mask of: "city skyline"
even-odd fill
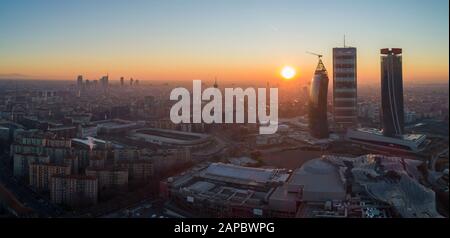
[[[261,233],[284,229],[279,218],[296,219],[292,226],[301,219],[319,218],[360,219],[383,218],[449,218],[449,159],[448,0],[405,0],[387,1],[323,0],[319,2],[303,0],[144,0],[8,1],[0,5],[0,161],[0,218],[120,218],[142,218],[169,233]],[[228,219],[208,225],[201,222],[210,218]],[[248,218],[242,222],[235,222],[236,218]]]
[[[332,47],[343,47],[345,34],[347,39],[346,45],[358,48],[358,84],[380,83],[379,48],[403,48],[405,59],[403,63],[404,82],[443,83],[448,81],[448,1],[380,1],[376,3],[343,1],[328,1],[317,3],[302,1],[257,1],[218,2],[196,1],[184,2],[180,1],[162,2],[136,1],[131,4],[118,1],[110,1],[106,4],[100,1],[55,2],[51,1],[31,2],[5,2],[0,10],[0,31],[3,36],[0,40],[0,78],[73,79],[80,74],[91,80],[100,78],[108,73],[112,80],[118,80],[121,76],[143,80],[187,80],[198,79],[211,80],[217,76],[220,82],[239,81],[277,82],[281,80],[280,69],[287,65],[294,67],[299,75],[294,80],[306,83],[312,78],[316,62],[316,58],[304,52],[311,51],[323,54],[324,65],[332,65]]]

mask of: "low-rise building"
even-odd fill
[[[95,176],[75,175],[54,175],[51,179],[51,187],[50,192],[51,201],[56,204],[60,204],[65,205],[72,207],[80,207],[93,205],[97,203],[98,197],[98,180]]]
[[[135,182],[146,181],[153,177],[155,172],[153,162],[149,160],[122,160],[118,162],[117,163],[118,167],[124,169],[128,170],[129,180]]]
[[[0,126],[0,143],[5,143],[5,144],[9,141],[10,135],[10,130],[9,128]]]
[[[105,166],[105,162],[106,158],[101,156],[96,155],[89,158],[89,167],[94,168],[103,168]]]
[[[28,178],[29,174],[29,165],[32,163],[48,163],[50,162],[50,158],[49,156],[35,153],[15,153],[13,157],[13,173],[15,177],[24,178]]]
[[[160,187],[162,196],[168,198],[180,207],[199,215],[207,217],[271,217],[272,212],[269,203],[269,197],[277,187],[282,186],[289,177],[289,173],[283,169],[268,169],[244,167],[230,164],[217,163],[213,163],[205,166],[196,167],[189,171],[181,175],[162,182]]]
[[[70,175],[71,174],[76,175],[74,174],[79,174],[79,161],[78,156],[73,155],[69,155],[64,159],[64,163],[63,164],[70,167],[71,169]]]
[[[90,166],[90,158],[98,157],[106,159],[108,152],[112,149],[112,145],[110,142],[102,140],[95,138],[89,137],[84,139],[76,138],[72,139],[72,149],[73,155],[77,156],[79,160],[79,169],[83,170],[84,169]]]
[[[49,191],[50,187],[51,177],[55,175],[69,175],[71,171],[70,166],[54,164],[50,163],[31,163],[29,166],[29,182],[30,186],[37,190],[42,192]]]
[[[15,134],[14,141],[11,145],[10,152],[12,156],[15,153],[30,153],[45,154],[49,156],[52,162],[62,163],[65,157],[71,153],[71,139],[57,137],[55,134],[47,132],[45,133],[41,131],[37,130],[31,130],[29,131],[22,131]]]
[[[360,128],[356,129],[349,129],[346,135],[346,139],[350,142],[361,145],[365,148],[381,153],[384,152],[397,152],[415,154],[420,152],[424,150],[427,146],[429,142],[424,134],[405,134],[400,136],[394,137],[384,136],[381,130],[373,128]]]
[[[90,167],[86,169],[86,175],[88,176],[97,177],[98,181],[98,188],[100,192],[115,189],[113,190],[118,190],[125,189],[128,184],[128,169],[126,168],[111,167],[107,168]]]
[[[343,180],[340,176],[338,168],[320,159],[316,159],[306,162],[301,168],[295,169],[287,182],[275,190],[269,198],[269,205],[271,209],[276,217],[294,217],[300,203],[314,202],[326,203],[324,202],[336,200],[341,201],[346,199],[347,192],[345,184]]]

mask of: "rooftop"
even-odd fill
[[[295,185],[300,185],[304,187],[304,190],[322,192],[330,192],[345,193],[344,185],[339,176],[337,168],[331,164],[324,161],[320,159],[315,159],[307,162],[300,168],[294,171],[290,180],[288,184]]]
[[[96,180],[98,179],[94,176],[80,175],[64,175],[56,174],[58,175],[54,175],[51,177],[56,178],[70,179],[83,180]]]
[[[209,166],[203,171],[202,170],[201,176],[206,177],[214,177],[217,179],[221,179],[221,178],[244,182],[245,183],[258,183],[262,184],[272,182],[285,182],[290,175],[282,170],[276,169],[270,169],[254,168],[238,166],[230,164],[214,163]]]
[[[398,139],[402,139],[402,140],[415,142],[425,137],[425,135],[421,134],[405,134],[400,138],[396,138]],[[374,128],[358,128],[357,131],[363,132],[379,136],[384,136],[381,130]]]
[[[151,143],[165,144],[186,145],[192,145],[201,144],[206,142],[210,140],[211,136],[206,134],[187,132],[173,130],[150,128],[139,129],[135,130],[130,133],[130,138],[137,140],[144,140]]]

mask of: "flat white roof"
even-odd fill
[[[89,146],[93,143],[95,144],[95,142],[102,143],[106,143],[106,141],[98,139],[92,137],[88,137],[86,138],[82,138],[84,139],[78,138],[73,138],[72,141],[81,143],[86,145]]]
[[[212,163],[205,171],[205,175],[222,177],[226,178],[242,180],[255,182],[259,183],[274,182],[285,182],[288,177],[288,173],[278,173],[281,171],[274,169],[268,169],[254,168],[238,166],[230,164],[216,163]]]

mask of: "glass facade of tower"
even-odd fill
[[[313,78],[311,83],[309,99],[309,123],[310,133],[313,137],[321,139],[322,138],[328,138],[329,134],[328,128],[327,111],[327,99],[328,85],[329,81],[328,74],[323,63],[320,58]]]
[[[391,49],[381,49],[381,91],[382,113],[383,135],[393,137],[402,135],[404,131],[404,116],[402,72],[402,49],[395,48]]]
[[[334,48],[333,51],[333,119],[337,129],[341,129],[344,130],[356,126],[357,122],[357,82],[356,59],[357,61],[356,52],[356,48],[350,47],[344,48]]]

